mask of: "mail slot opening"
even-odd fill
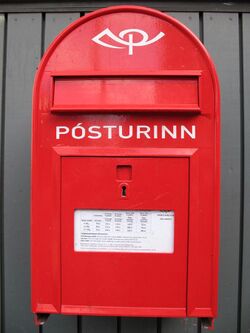
[[[53,86],[54,87],[51,111],[83,111],[90,110],[94,111],[111,110],[141,111],[154,110],[170,111],[172,110],[187,111],[200,111],[199,94],[199,75],[174,76],[156,75],[154,76],[59,76],[54,76]]]

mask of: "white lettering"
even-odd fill
[[[90,126],[89,129],[89,133],[93,134],[95,135],[88,135],[88,138],[93,139],[100,139],[102,137],[102,133],[99,131],[97,131],[101,129],[101,127],[99,126]]]
[[[69,132],[69,128],[66,126],[56,126],[56,138],[57,140],[61,138],[59,137],[62,135],[68,134]]]
[[[77,125],[72,128],[72,137],[75,139],[81,139],[85,137],[85,128],[81,126],[82,124],[83,123],[78,123]]]
[[[177,127],[175,124],[172,129],[172,132],[170,131],[168,127],[164,126],[162,126],[162,138],[165,139],[166,137],[166,133],[174,139],[178,138],[177,137]]]
[[[105,125],[107,126],[103,126],[103,128],[108,129],[108,139],[112,139],[112,130],[115,128],[117,128],[117,126],[109,125]]]
[[[129,127],[128,133],[129,132],[127,135],[124,135],[123,132],[123,128],[122,126],[118,126],[119,133],[119,137],[123,139],[130,139],[133,135],[133,127],[131,124]]]
[[[156,125],[153,126],[154,132],[154,139],[157,139],[158,137],[158,126]]]
[[[125,125],[127,126],[117,125],[92,126],[86,127],[82,126],[82,123],[77,123],[74,127],[70,128],[67,126],[56,126],[56,140],[62,139],[62,136],[67,135],[77,140],[88,138],[89,139],[100,139],[104,137],[109,139],[113,139],[114,137],[126,140],[135,138],[138,139],[163,139],[167,140],[174,139],[172,140],[185,139],[196,139],[196,126],[194,125],[187,126],[183,125],[173,125],[169,126],[163,125]]]
[[[185,137],[185,133],[193,139],[197,138],[196,137],[196,126],[194,125],[192,125],[192,129],[191,132],[183,125],[181,125],[181,139],[184,139]]]
[[[150,135],[148,133],[150,132],[150,128],[149,126],[141,125],[142,126],[137,126],[137,129],[136,138],[139,139],[141,138],[141,134],[142,134],[148,139],[150,139]]]

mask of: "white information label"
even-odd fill
[[[74,250],[77,252],[128,252],[151,253],[174,253],[174,211],[152,211],[124,210],[75,210],[74,217]]]

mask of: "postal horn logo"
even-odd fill
[[[108,48],[118,49],[122,49],[126,48],[128,49],[128,53],[129,55],[133,55],[134,49],[134,47],[141,47],[149,45],[154,43],[161,39],[165,34],[163,32],[159,32],[154,38],[150,39],[149,38],[148,34],[144,31],[140,29],[126,29],[121,31],[118,36],[112,33],[110,29],[108,27],[91,39],[93,41],[98,44]],[[136,41],[135,40],[135,34],[140,35],[141,35],[141,39]],[[102,38],[106,36],[110,38],[110,42],[107,42],[107,38],[106,37],[104,42]],[[120,46],[116,45],[120,43]]]

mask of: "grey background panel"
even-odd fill
[[[250,333],[250,263],[249,259],[250,247],[250,152],[250,45],[250,14],[243,14],[243,50],[241,38],[241,24],[238,13],[215,13],[218,9],[247,11],[250,5],[238,4],[224,6],[220,4],[216,7],[213,2],[177,2],[157,1],[152,4],[156,8],[175,11],[172,15],[188,26],[199,36],[204,36],[204,41],[216,64],[221,84],[222,106],[222,142],[221,245],[220,264],[219,315],[215,323],[215,333]],[[44,47],[46,48],[51,41],[66,25],[79,16],[75,8],[84,11],[108,5],[108,2],[93,1],[88,3],[78,2],[76,6],[71,2],[57,4],[52,2],[46,5],[50,13],[42,17],[41,13],[17,14],[8,15],[7,28],[7,49],[2,46],[5,22],[0,15],[0,102],[4,91],[3,113],[4,147],[4,181],[3,250],[1,258],[4,262],[2,269],[2,313],[5,329],[0,333],[38,332],[33,323],[33,318],[30,311],[30,280],[29,213],[31,96],[34,72]],[[79,318],[53,315],[43,329],[43,333],[84,333],[145,333],[201,333],[196,319],[182,319],[120,318],[85,317]],[[19,10],[30,11],[35,8],[46,13],[45,5],[38,3],[14,6],[9,10]],[[240,74],[242,54],[244,61],[244,90],[241,90]],[[243,184],[244,186],[244,208],[243,243],[241,236],[241,217],[243,205]],[[204,13],[204,21],[197,11],[210,8],[214,13]],[[241,252],[243,248],[242,280],[241,282]],[[6,66],[2,66],[3,55],[6,51]],[[3,67],[6,72],[6,84],[2,77]],[[151,2],[140,2],[141,5],[149,5]],[[237,328],[241,318],[241,331]],[[244,103],[244,119],[241,109]],[[176,11],[182,10],[185,6],[186,13]],[[0,11],[7,7],[0,6]],[[70,12],[65,12],[67,7]]]
[[[161,329],[161,333],[199,333],[199,324],[197,319],[195,318],[182,319],[178,318],[173,318],[175,319],[169,318],[165,318],[163,319],[162,320]]]
[[[77,322],[77,316],[56,315],[55,315],[50,315],[50,316],[47,321],[43,327],[43,332],[41,333],[69,333],[67,332],[74,333],[78,333]]]
[[[49,45],[58,34],[67,26],[75,20],[80,17],[80,13],[64,13],[66,14],[58,13],[50,13],[45,15],[45,20],[43,28],[44,30],[44,51],[45,51]],[[48,322],[44,327],[43,332],[46,333],[77,333],[77,316],[64,316],[52,315]]]
[[[41,14],[10,14],[8,18],[7,43],[6,84],[5,132],[4,145],[4,266],[4,321],[6,333],[26,333],[35,332],[30,306],[30,190],[30,171],[31,95],[34,73],[39,62],[41,49]]]
[[[117,320],[119,320],[115,317],[93,317],[88,316],[90,317],[81,317],[81,329],[79,333],[116,333],[117,331],[118,324]]]
[[[45,15],[45,29],[44,44],[45,50],[49,45],[59,33],[71,23],[80,17],[80,13],[49,13]]]
[[[220,264],[219,299],[219,316],[215,324],[215,333],[237,333],[238,294],[239,256],[240,224],[241,162],[241,113],[240,90],[239,25],[238,18],[238,14],[219,13],[204,13],[204,42],[214,61],[219,75],[221,90],[221,128],[222,132],[221,139],[222,146],[221,155],[221,209]]]
[[[179,12],[167,12],[166,13],[175,18],[185,25],[199,38],[200,32],[199,13],[189,12],[191,13]]]
[[[133,1],[135,0],[119,1],[115,0],[109,1],[105,0],[87,1],[72,1],[48,0],[42,1],[36,0],[32,1],[26,0],[2,0],[2,4],[0,7],[0,12],[56,12],[54,11],[63,12],[86,11],[92,11],[100,8],[122,4],[139,5],[143,5],[164,11],[182,11],[191,12],[195,11],[200,12],[204,11],[221,12],[250,12],[250,5],[248,1],[237,1],[233,2],[229,1],[217,1],[219,0],[211,1],[189,1],[183,0],[161,1],[157,0],[153,1]]]
[[[3,110],[3,101],[4,103],[3,94],[3,80],[5,80],[4,70],[5,64],[4,53],[5,31],[5,17],[4,15],[0,15],[0,145],[1,149],[0,158],[0,186],[2,190],[2,185],[3,180],[2,175],[2,161],[3,163],[1,152],[2,154],[2,135],[3,135],[2,131],[3,119],[4,115]],[[0,224],[1,222],[0,228],[1,240],[2,238],[2,214],[3,213],[1,213]],[[0,302],[0,322],[2,322],[1,318],[2,308],[2,302]],[[2,256],[0,256],[0,266],[1,268],[3,263],[2,260]],[[2,212],[2,198],[1,197],[0,206],[1,212]],[[0,298],[2,301],[2,290],[0,290]],[[1,276],[0,277],[0,285],[2,285]]]
[[[244,211],[243,256],[242,283],[242,292],[241,325],[241,332],[246,333],[250,332],[250,14],[243,14],[242,21],[243,43],[243,59],[244,97],[244,157],[245,155],[244,162],[245,162],[244,169]]]
[[[133,318],[129,317],[131,318],[121,318],[121,326],[120,333],[157,333],[157,319],[155,318]]]

